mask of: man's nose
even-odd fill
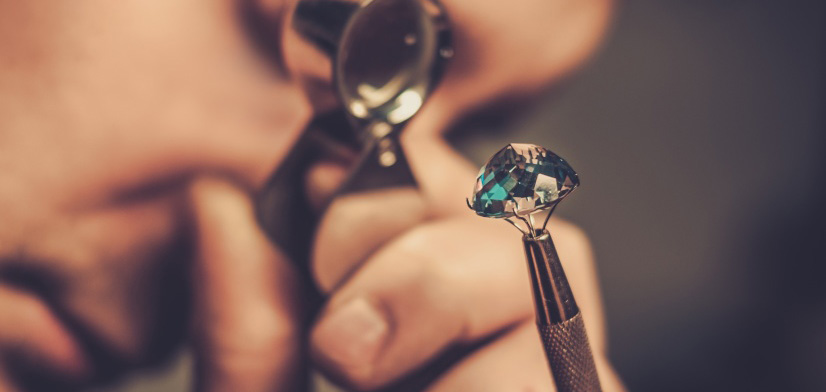
[[[190,129],[190,132],[197,132],[197,135],[185,135],[177,144],[177,154],[188,155],[189,161],[196,166],[197,172],[210,172],[231,177],[255,188],[259,188],[283,159],[309,121],[312,114],[309,103],[298,85],[284,82],[284,85],[267,93],[261,93],[257,96],[248,96],[243,98],[246,102],[232,102],[232,108],[218,107],[214,108],[215,114],[211,109],[201,110],[211,119],[201,122],[206,129]]]

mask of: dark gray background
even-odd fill
[[[823,109],[826,14],[823,1],[679,1],[649,0],[621,2],[612,33],[603,49],[585,69],[545,99],[505,135],[473,136],[463,147],[479,162],[509,141],[542,144],[566,158],[581,175],[582,187],[557,210],[587,229],[595,246],[608,315],[612,359],[632,391],[796,391],[826,391],[826,295],[824,291],[824,208]]]

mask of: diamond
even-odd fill
[[[577,174],[564,159],[542,147],[530,144],[512,144],[508,145],[495,154],[480,171],[475,184],[471,207],[479,216],[498,218],[507,218],[516,215],[526,215],[553,205],[565,197],[580,184]]]

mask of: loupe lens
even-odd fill
[[[408,119],[418,111],[422,104],[431,79],[431,70],[435,61],[437,40],[432,19],[417,0],[374,0],[359,10],[345,29],[335,69],[336,82],[344,105],[349,113],[358,118],[382,121],[391,124],[398,124]]]

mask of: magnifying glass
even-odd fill
[[[321,160],[332,159],[347,163],[349,174],[337,195],[390,187],[417,186],[399,143],[399,136],[405,125],[420,109],[435,87],[448,60],[453,56],[447,17],[441,5],[435,0],[300,0],[292,14],[283,42],[285,61],[290,69],[295,69],[313,104],[316,114],[291,151],[269,180],[257,200],[257,211],[260,224],[276,244],[297,263],[307,266],[313,237],[320,215],[312,208],[305,192],[305,180],[308,168]]]

